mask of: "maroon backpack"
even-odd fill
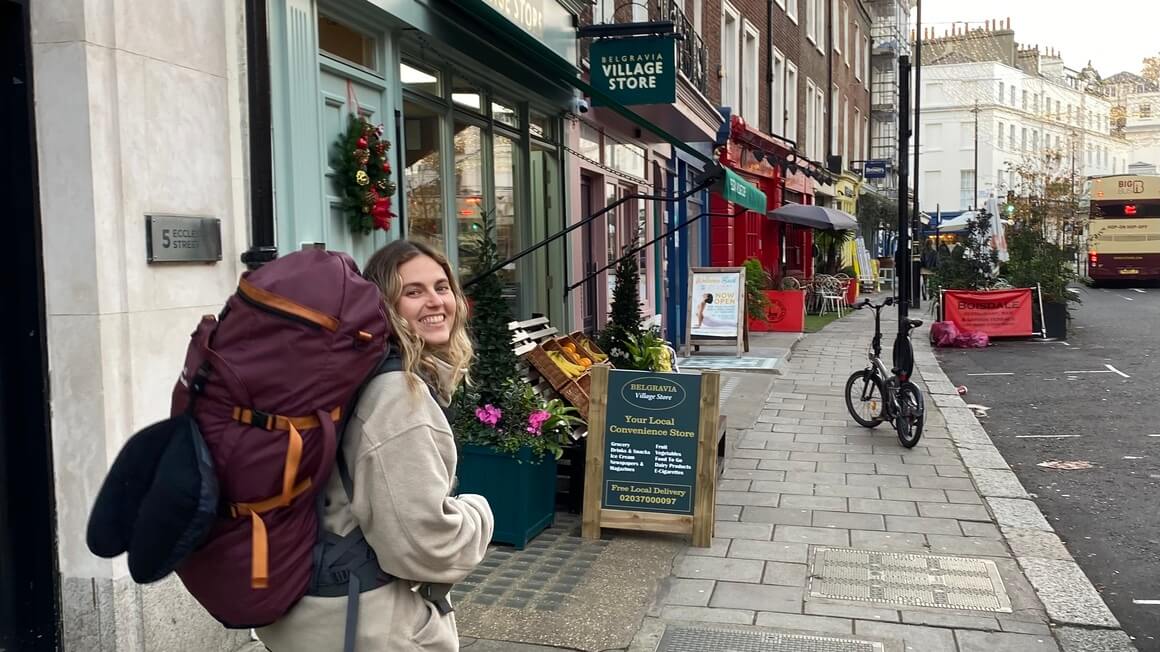
[[[194,333],[172,401],[172,415],[192,414],[208,449],[219,487],[218,513],[203,544],[182,560],[176,570],[189,591],[214,617],[229,627],[255,627],[272,623],[288,611],[307,591],[313,580],[316,544],[320,539],[318,509],[335,461],[342,421],[348,416],[361,386],[378,370],[387,348],[389,325],[378,287],[362,278],[353,260],[343,253],[307,250],[286,255],[242,276],[238,288],[218,317],[204,316]]]

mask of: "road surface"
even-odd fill
[[[1102,289],[1078,288],[1083,304],[1074,307],[1067,343],[1005,341],[983,350],[935,350],[950,381],[968,387],[967,403],[990,407],[981,423],[1027,489],[1141,651],[1160,651],[1160,290],[1154,287]],[[1091,462],[1091,470],[1054,470],[1036,465],[1053,460]]]

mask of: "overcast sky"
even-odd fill
[[[922,0],[923,25],[935,28],[940,35],[949,30],[953,21],[981,23],[987,19],[1010,19],[1017,43],[1030,45],[1050,46],[1061,52],[1066,66],[1079,70],[1090,60],[1103,78],[1124,70],[1139,74],[1143,57],[1155,55],[1160,51],[1160,0],[1103,0],[1099,2],[1044,0]]]

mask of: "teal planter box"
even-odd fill
[[[555,513],[556,461],[550,454],[534,461],[529,448],[522,449],[514,456],[497,452],[491,448],[474,445],[463,445],[459,451],[458,466],[458,493],[473,493],[487,497],[494,515],[495,525],[492,542],[509,544],[520,550],[538,534],[553,523]]]

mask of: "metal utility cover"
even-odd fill
[[[775,632],[704,627],[668,626],[657,648],[657,652],[868,652],[884,652],[883,643],[828,637],[793,635]]]
[[[1011,603],[994,561],[975,558],[824,548],[815,551],[812,567],[810,589],[810,597],[874,602],[900,606],[932,607],[1008,613],[1012,611]]]

